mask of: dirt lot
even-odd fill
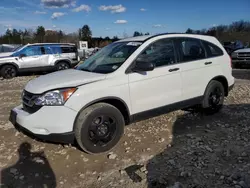
[[[2,187],[48,188],[59,187],[71,188],[80,187],[85,188],[100,187],[137,188],[155,187],[160,188],[173,187],[177,188],[184,187],[193,187],[200,188],[207,187],[230,188],[228,187],[243,188],[250,187],[250,71],[244,70],[235,70],[233,75],[237,78],[236,84],[226,101],[224,109],[219,113],[213,116],[205,116],[178,111],[140,122],[126,127],[125,134],[120,143],[112,152],[100,155],[87,155],[74,146],[44,143],[34,140],[15,130],[8,119],[10,109],[19,104],[21,91],[24,86],[32,77],[21,77],[10,80],[0,80],[0,99],[1,103],[0,114],[0,174]]]

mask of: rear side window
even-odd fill
[[[193,61],[201,59],[205,59],[206,57],[205,49],[204,49],[200,40],[199,39],[187,38],[178,38],[177,41],[177,47],[179,51],[180,57],[180,62],[184,62]]]
[[[207,53],[207,55],[210,59],[210,57],[214,57],[223,55],[223,51],[217,46],[211,43],[206,41],[202,41],[204,46],[205,46]]]
[[[50,46],[50,50],[51,49],[53,54],[61,54],[62,52],[61,48],[59,47],[61,46]]]
[[[72,46],[63,46],[62,48],[61,46],[62,53],[76,53],[76,47]]]

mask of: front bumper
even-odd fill
[[[11,110],[9,119],[16,129],[31,137],[53,142],[64,143],[73,143],[75,138],[73,130],[73,126],[77,113],[71,109],[64,106],[45,106],[36,112],[32,114],[28,113],[22,109],[22,105],[21,105]]]
[[[232,62],[233,65],[250,65],[250,59],[233,59]]]

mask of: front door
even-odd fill
[[[132,108],[132,113],[135,114],[149,110],[161,107],[181,101],[181,79],[179,66],[177,63],[176,56],[173,39],[161,39],[151,44],[139,55],[135,61],[140,61],[144,62],[149,61],[155,64],[155,68],[153,71],[143,72],[140,73],[136,72],[129,73],[129,83],[130,93]]]
[[[20,68],[37,68],[43,66],[41,65],[40,56],[42,55],[41,48],[40,46],[29,46],[20,51],[20,55],[22,55],[22,57],[18,58],[18,60],[20,63]]]

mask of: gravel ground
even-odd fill
[[[34,140],[15,130],[8,119],[10,109],[20,104],[20,95],[23,87],[33,76],[18,77],[11,80],[0,80],[0,99],[1,103],[0,114],[0,187],[23,188],[33,187],[38,188],[69,187],[90,188],[94,187],[143,188],[165,188],[170,187],[179,188],[184,187],[209,188],[213,187],[224,188],[246,188],[250,187],[250,98],[250,70],[234,70],[234,75],[237,79],[234,88],[225,102],[225,106],[221,112],[212,116],[205,116],[178,111],[136,123],[126,127],[125,134],[120,143],[112,152],[99,155],[89,155],[81,151],[76,146],[45,143]]]

